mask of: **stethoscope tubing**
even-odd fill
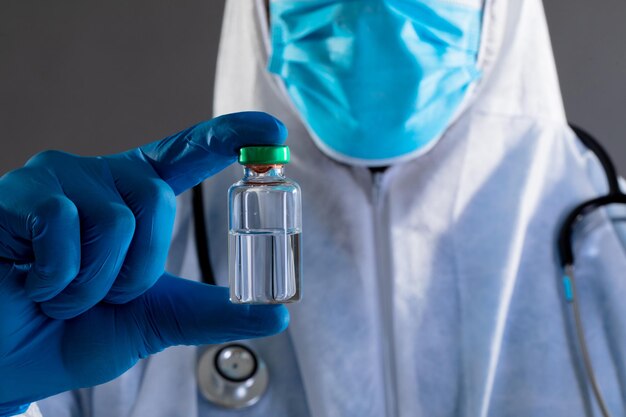
[[[609,189],[607,194],[580,203],[570,211],[564,220],[558,232],[557,245],[561,267],[564,274],[563,280],[565,299],[566,303],[571,304],[574,318],[575,332],[586,373],[586,377],[591,387],[592,391],[603,417],[611,417],[608,407],[600,389],[591,358],[586,340],[576,285],[575,268],[575,257],[573,249],[573,235],[575,227],[585,216],[600,208],[613,204],[626,204],[626,196],[619,187],[619,178],[613,162],[606,151],[592,135],[580,128],[570,124],[570,126],[579,139],[598,159],[604,171]]]

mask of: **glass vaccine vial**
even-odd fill
[[[297,302],[301,297],[301,206],[301,191],[299,185],[284,176],[284,165],[289,162],[290,155],[288,146],[251,146],[240,149],[239,163],[244,166],[244,177],[229,188],[229,281],[231,302],[239,304],[269,304]]]

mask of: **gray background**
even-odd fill
[[[43,149],[59,149],[85,155],[117,152],[170,134],[196,122],[210,117],[213,74],[224,0],[0,0],[0,174],[22,165],[29,156]],[[545,4],[568,117],[598,136],[611,152],[622,174],[626,174],[626,142],[621,139],[626,133],[626,0],[547,0]]]

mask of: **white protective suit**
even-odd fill
[[[288,331],[275,337],[249,342],[268,364],[271,378],[269,392],[255,407],[237,411],[224,410],[207,403],[198,393],[195,381],[197,355],[203,348],[176,347],[153,356],[110,383],[40,402],[44,417],[69,416],[117,417],[270,416],[326,417],[473,417],[588,416],[596,407],[585,382],[564,301],[555,243],[557,229],[570,208],[607,190],[598,163],[567,128],[541,0],[486,0],[479,63],[483,75],[456,118],[436,145],[423,156],[374,175],[367,168],[344,165],[327,157],[316,147],[283,89],[280,80],[266,70],[269,51],[267,17],[261,0],[229,0],[226,7],[216,82],[215,114],[247,110],[267,111],[286,122],[293,159],[285,172],[303,187],[303,301],[290,307],[292,318]],[[615,229],[602,212],[590,216],[576,236],[578,290],[592,356],[603,391],[614,416],[626,416],[626,256]],[[220,284],[227,285],[227,188],[242,176],[241,167],[233,166],[204,183],[212,265]],[[169,268],[172,273],[198,278],[189,195],[181,197]]]

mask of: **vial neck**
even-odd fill
[[[244,168],[244,179],[249,180],[254,180],[256,181],[265,179],[269,180],[284,177],[284,165],[245,165]]]

